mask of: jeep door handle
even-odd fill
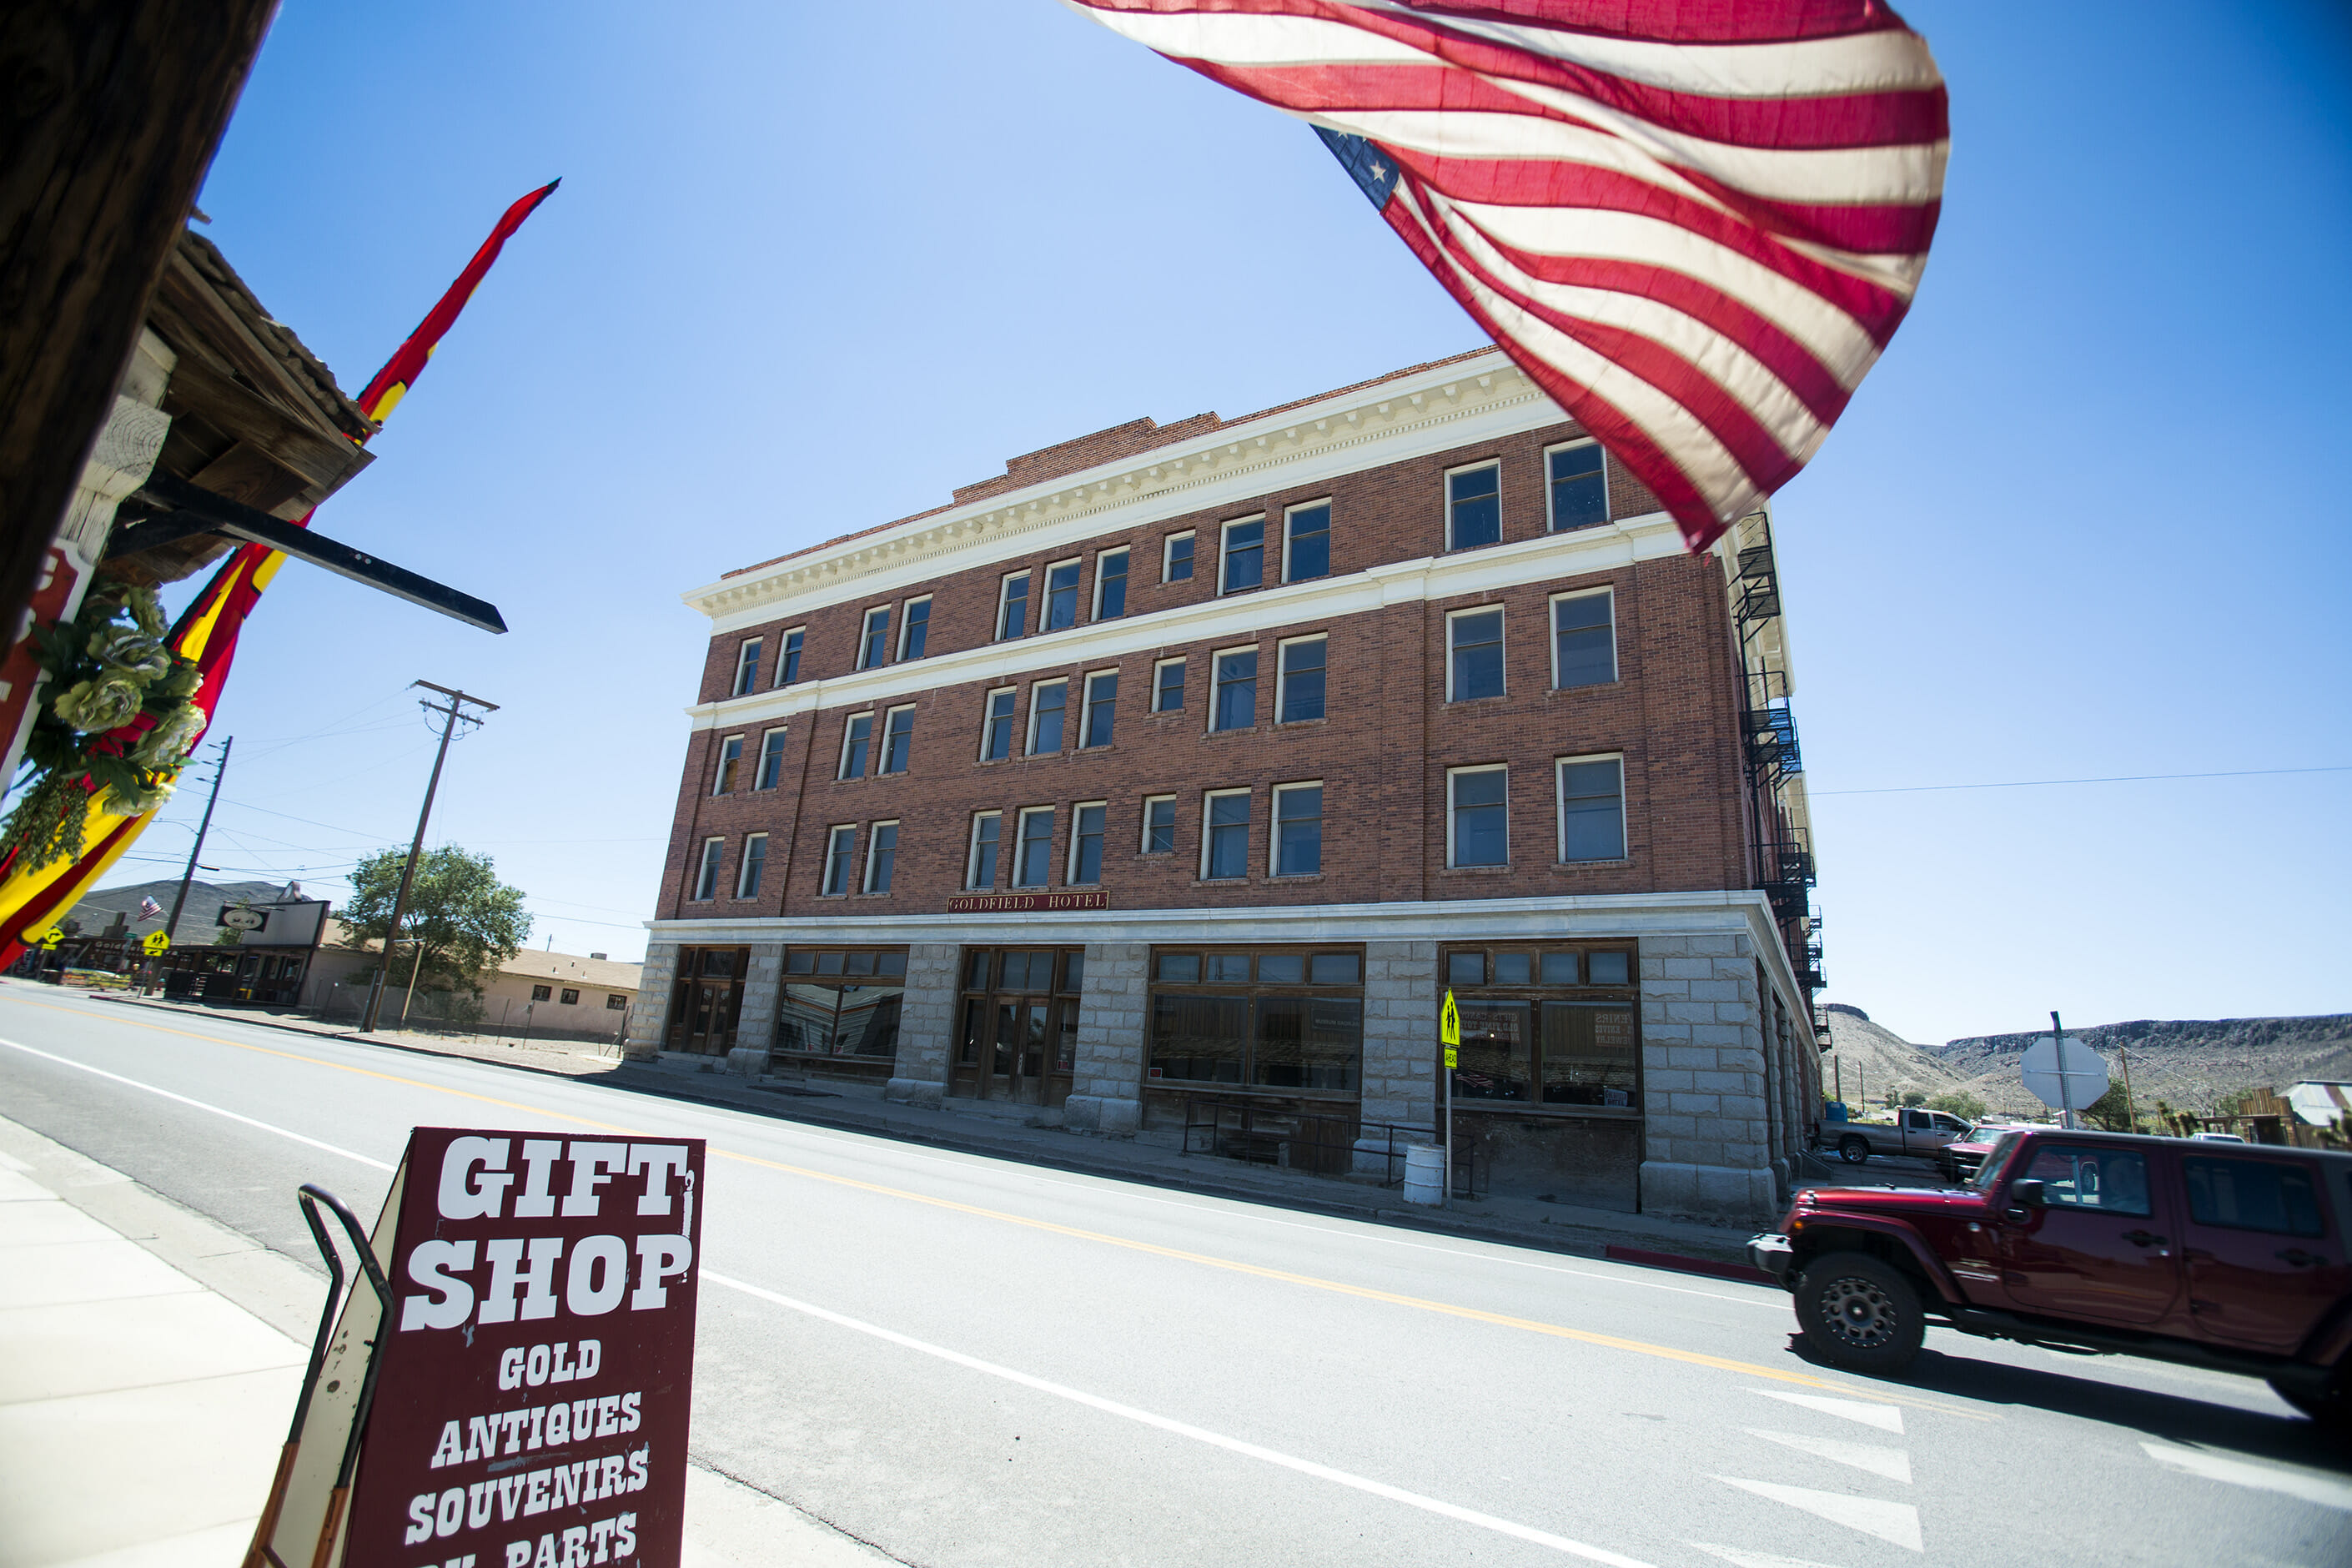
[[[2164,1237],[2141,1228],[2130,1232],[2123,1233],[2121,1238],[2141,1247],[2162,1246],[2168,1239]]]
[[[2275,1257],[2295,1268],[2324,1266],[2327,1261],[2325,1257],[2308,1252],[2298,1247],[2292,1247],[2277,1251]]]

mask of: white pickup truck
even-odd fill
[[[1821,1142],[1837,1152],[1847,1163],[1861,1163],[1874,1154],[1907,1154],[1932,1159],[1946,1145],[1963,1139],[1972,1131],[1969,1123],[1948,1112],[1912,1108],[1899,1110],[1893,1121],[1824,1121],[1821,1127]]]

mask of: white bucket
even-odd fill
[[[1443,1202],[1444,1183],[1444,1153],[1442,1147],[1435,1145],[1413,1145],[1407,1149],[1403,1196],[1407,1203],[1435,1206]]]

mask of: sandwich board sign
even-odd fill
[[[571,1138],[531,1131],[415,1128],[371,1241],[392,1293],[386,1309],[363,1281],[352,1288],[318,1372],[291,1459],[291,1476],[267,1544],[279,1563],[341,1563],[344,1568],[674,1568],[680,1563],[705,1149],[701,1139]],[[345,1457],[358,1418],[355,1472]]]

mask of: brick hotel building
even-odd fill
[[[1391,1142],[1430,1137],[1442,1090],[1438,1008],[1450,987],[1464,1018],[1455,1132],[1482,1187],[1628,1210],[1748,1221],[1770,1209],[1820,1100],[1806,810],[1788,706],[1790,674],[1768,519],[1759,514],[1696,557],[1650,494],[1491,348],[1235,420],[1138,421],[1023,457],[944,506],[733,573],[686,597],[712,622],[643,985],[627,1026],[631,1048],[724,1055],[732,1068],[1103,1132],[1174,1138],[1189,1121],[1253,1128],[1243,1146],[1333,1173],[1385,1172]]]

